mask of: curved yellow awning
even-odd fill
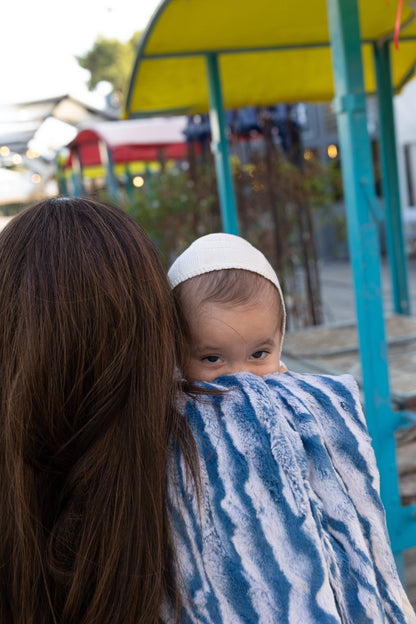
[[[125,117],[171,113],[199,113],[209,111],[209,101],[205,62],[205,53],[217,53],[219,59],[225,108],[232,108],[249,105],[268,105],[285,102],[330,100],[334,94],[330,44],[325,0],[189,0],[165,0],[156,11],[145,32],[132,75],[125,111]],[[373,61],[373,43],[385,39],[392,40],[398,0],[358,0],[360,13],[362,48],[366,93],[373,93],[376,89]],[[416,2],[408,1],[403,8],[399,50],[391,49],[393,86],[397,92],[412,75],[416,61],[416,23],[412,6],[416,10]]]

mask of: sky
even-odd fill
[[[89,94],[86,84],[90,73],[78,65],[74,55],[82,55],[91,48],[98,35],[126,42],[135,31],[144,29],[160,0],[65,0],[20,0],[16,2],[4,2],[1,10],[0,31],[0,44],[2,51],[0,63],[0,106],[68,94],[92,105],[98,105],[104,91],[102,87],[95,95]]]

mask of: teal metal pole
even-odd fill
[[[79,184],[79,179],[77,175],[73,170],[71,174],[72,186],[72,195],[75,197],[79,197],[83,195],[82,191]]]
[[[206,61],[209,87],[210,103],[210,121],[212,141],[212,150],[214,155],[221,212],[223,226],[224,232],[238,235],[239,231],[234,187],[232,173],[229,156],[228,143],[225,124],[225,113],[222,94],[220,74],[217,55],[213,54],[207,54]]]
[[[377,88],[379,115],[380,153],[382,169],[382,185],[385,204],[385,228],[390,267],[394,307],[395,312],[399,314],[410,314],[410,305],[408,285],[407,260],[405,250],[401,213],[396,144],[392,96],[390,52],[389,42],[385,41],[381,46],[375,43],[373,47],[377,81]]]
[[[83,196],[85,193],[83,181],[82,165],[80,155],[78,149],[75,149],[72,156],[72,176],[73,192],[73,196],[78,197]]]
[[[412,511],[406,515],[406,511],[400,505],[394,435],[400,417],[392,411],[390,390],[387,349],[383,312],[380,257],[377,220],[380,216],[374,188],[371,147],[367,127],[366,109],[361,52],[359,17],[357,0],[327,0],[336,97],[335,102],[340,140],[344,191],[346,203],[350,254],[355,290],[358,329],[366,416],[380,473],[381,493],[386,510],[391,541],[395,550],[403,549],[403,531],[411,542],[416,539],[415,523],[412,518]]]
[[[125,165],[125,171],[126,181],[125,185],[126,191],[131,207],[133,207],[135,200],[135,190],[136,190],[133,183],[133,176],[128,165]]]
[[[66,180],[64,167],[62,165],[62,158],[59,152],[56,156],[55,161],[56,166],[55,175],[58,186],[59,193],[63,196],[67,196],[68,194],[67,182]]]
[[[119,195],[117,181],[114,172],[114,164],[111,151],[108,145],[105,141],[101,140],[99,142],[99,150],[101,161],[106,171],[106,182],[107,188],[111,196],[115,199],[119,199]]]

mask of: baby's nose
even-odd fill
[[[244,373],[246,372],[250,373],[254,373],[255,371],[254,366],[250,364],[252,363],[245,361],[241,361],[243,362],[238,362],[231,364],[230,365],[230,370],[228,374]]]

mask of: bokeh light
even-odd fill
[[[329,158],[333,159],[337,157],[338,153],[338,150],[336,145],[332,144],[328,146],[327,151]]]
[[[137,188],[141,188],[144,184],[144,178],[141,176],[135,176],[132,181],[134,186]]]

